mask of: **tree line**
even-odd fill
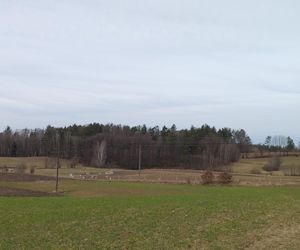
[[[163,126],[161,129],[159,126],[149,127],[145,125],[132,127],[119,125],[94,123],[87,125],[74,125],[66,127],[57,127],[49,126],[45,129],[26,129],[14,131],[8,126],[0,135],[0,156],[22,157],[41,156],[46,156],[50,157],[57,156],[63,158],[75,160],[84,164],[98,167],[115,166],[128,169],[137,169],[139,158],[141,158],[143,168],[185,168],[200,169],[217,168],[236,161],[240,158],[240,154],[249,152],[251,144],[251,140],[244,129],[235,130],[228,128],[217,129],[208,125],[178,130],[175,125],[169,127]]]
[[[251,145],[251,148],[250,153],[251,151],[250,157],[258,158],[276,156],[274,155],[281,156],[287,156],[292,155],[299,156],[300,152],[300,141],[297,146],[294,141],[290,136],[279,135],[275,135],[273,136],[267,136],[265,139],[264,143],[256,144]]]

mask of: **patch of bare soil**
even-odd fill
[[[21,182],[27,182],[44,181],[48,181],[55,180],[55,178],[53,177],[36,175],[26,174],[7,173],[6,173],[0,173],[0,181],[4,181]]]
[[[48,196],[52,196],[55,194],[45,193],[47,192],[34,191],[22,189],[9,188],[5,187],[0,187],[0,198],[1,196],[4,197],[39,197]]]
[[[290,225],[276,228],[272,228],[272,230],[270,230],[265,234],[264,234],[262,239],[255,242],[248,248],[247,249],[249,250],[276,249],[280,250],[287,249],[293,250],[291,249],[300,249],[300,225],[298,224],[292,224],[294,225]]]

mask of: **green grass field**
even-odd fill
[[[64,196],[60,197],[25,198],[0,198],[0,249],[190,249],[244,249],[248,247],[255,249],[268,249],[281,246],[285,249],[300,249],[300,187],[208,187],[202,186],[108,182],[63,180],[60,189],[65,191]],[[2,182],[0,186],[11,186],[21,188],[36,189],[48,191],[52,190],[54,182],[38,183],[8,183]]]
[[[0,197],[0,249],[296,249],[300,249],[300,185],[276,187],[209,186],[178,184],[153,184],[140,182],[96,181],[70,180],[62,178],[59,183],[60,196],[32,197]],[[55,181],[5,181],[0,181],[0,189],[16,188],[22,190],[41,191],[51,193],[55,190]],[[1,158],[0,163],[12,167],[23,162],[29,167],[33,165],[37,167],[35,174],[50,175],[55,175],[55,169],[43,169],[45,158]],[[252,168],[261,168],[268,159],[244,159],[232,166],[234,171],[245,175],[250,172]],[[101,169],[79,167],[75,169],[69,169],[69,161],[62,161],[61,176],[66,177],[71,173],[98,172],[106,171]],[[298,157],[283,158],[283,164],[295,164],[299,161]],[[282,178],[277,176],[268,176],[273,179]],[[165,175],[175,174],[171,172],[165,172]],[[252,182],[258,177],[253,177]],[[300,178],[294,177],[295,181]]]

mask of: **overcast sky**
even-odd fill
[[[296,0],[205,0],[101,0],[42,0],[0,0],[0,130],[9,124],[13,129],[43,127],[49,124],[56,126],[70,125],[74,123],[85,124],[93,122],[135,125],[144,123],[150,126],[176,123],[178,128],[186,128],[192,125],[198,126],[206,123],[220,127],[244,128],[255,141],[263,141],[266,135],[282,134],[297,137],[300,132],[300,14],[300,1]]]

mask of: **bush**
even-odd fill
[[[250,172],[252,174],[261,174],[261,170],[257,168],[253,168]]]
[[[285,176],[300,176],[300,165],[297,165],[293,164],[288,166],[283,166],[281,169]]]
[[[0,167],[0,172],[4,173],[8,173],[8,167],[5,165],[4,165]]]
[[[299,166],[297,167],[298,166],[294,166],[290,168],[290,175],[293,176],[300,176],[300,170]]]
[[[70,163],[70,168],[76,168],[76,167],[79,163],[79,162],[78,158],[74,158],[76,157],[72,158],[71,162]]]
[[[35,168],[36,167],[32,166],[30,168],[30,174],[34,174],[35,172]]]
[[[272,157],[269,161],[263,168],[264,170],[269,172],[274,171],[278,171],[280,168],[282,162],[281,161],[280,157],[276,155]]]
[[[45,165],[44,165],[46,169],[55,169],[56,167],[57,162],[57,158],[51,157],[46,157],[45,160]]]
[[[206,171],[201,175],[202,183],[207,185],[208,184],[212,184],[214,180],[214,176],[212,172],[210,171]]]
[[[219,174],[217,178],[218,182],[218,183],[223,184],[228,184],[232,182],[232,175],[227,172],[223,172]]]
[[[27,167],[26,168],[26,164],[22,163],[20,165],[19,163],[16,167],[16,171],[15,172],[19,174],[24,174]]]
[[[189,176],[187,177],[186,178],[186,184],[192,184],[190,176]]]

